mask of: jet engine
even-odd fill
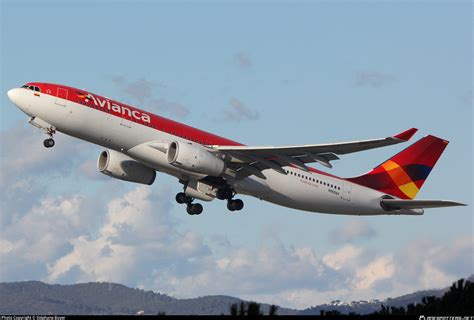
[[[154,169],[146,166],[122,153],[112,150],[104,150],[99,156],[97,164],[98,170],[102,173],[111,177],[127,181],[144,184],[151,185],[154,181],[156,177],[156,173]]]
[[[178,141],[170,142],[167,152],[167,159],[169,163],[177,167],[189,171],[214,176],[220,176],[224,171],[226,166],[224,161],[201,146],[196,144],[191,144]]]

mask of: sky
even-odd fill
[[[110,281],[184,298],[215,294],[225,294],[299,309],[335,300],[383,299],[423,289],[445,287],[457,279],[474,273],[473,209],[472,8],[471,1],[312,1],[251,1],[206,2],[202,1],[1,1],[0,190],[0,281],[38,280],[63,284],[93,281]],[[44,133],[28,124],[26,116],[7,99],[6,90],[32,81],[60,83],[100,94],[249,145],[285,145],[323,143],[385,137],[413,127],[420,128],[413,141],[431,133],[451,142],[416,198],[425,199],[449,199],[470,204],[466,207],[427,210],[423,216],[396,216],[354,217],[301,212],[243,196],[246,205],[242,212],[229,212],[223,201],[206,202],[201,216],[187,216],[184,206],[174,203],[174,196],[182,188],[176,179],[159,173],[152,187],[115,180],[97,172],[96,160],[103,148],[57,133],[55,148],[43,148]],[[407,146],[403,144],[340,157],[330,173],[346,177],[363,174]]]

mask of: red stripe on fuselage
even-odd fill
[[[202,144],[209,145],[238,146],[242,146],[242,144],[213,134],[151,113],[117,101],[83,90],[61,85],[46,83],[29,83],[26,85],[32,85],[40,87],[41,92],[56,97],[59,88],[68,90],[67,100],[72,102],[81,104],[87,107],[93,108],[105,113],[111,114],[120,118],[132,121],[132,122],[147,126],[163,132],[178,136],[186,139],[195,141]],[[149,115],[150,119],[149,123],[126,115],[108,108],[95,105],[93,100],[86,101],[85,97],[80,97],[79,92],[92,95],[102,101],[108,101],[112,104],[115,104],[143,114]]]

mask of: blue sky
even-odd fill
[[[102,177],[95,170],[95,162],[101,148],[58,134],[55,149],[42,149],[42,133],[26,123],[27,118],[8,101],[5,91],[30,81],[61,83],[114,98],[249,145],[307,144],[382,137],[413,127],[421,129],[414,139],[430,133],[452,141],[417,197],[451,199],[472,204],[472,2],[460,2],[256,2],[147,2],[1,1],[1,118],[2,202],[0,248],[0,281],[37,279],[49,282],[114,281],[185,297],[209,294],[227,294],[300,308],[333,299],[381,298],[424,288],[439,287],[473,272],[473,230],[472,207],[430,210],[420,217],[352,217],[304,213],[244,197],[246,207],[241,214],[229,213],[221,200],[206,204],[203,215],[192,218],[172,199],[181,186],[172,178],[160,174],[152,187],[143,187]],[[330,172],[344,177],[363,173],[407,146],[403,145],[344,156]]]

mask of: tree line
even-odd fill
[[[396,316],[411,315],[474,315],[474,283],[461,278],[458,281],[454,282],[448,291],[441,297],[431,296],[423,297],[421,303],[415,304],[411,303],[404,307],[387,306],[382,305],[380,310],[369,314],[373,316],[384,315],[392,315]],[[264,315],[261,309],[261,304],[254,302],[250,302],[246,303],[242,301],[239,304],[235,303],[230,306],[230,316],[259,316]],[[333,316],[342,315],[341,311],[335,310],[328,310],[330,311],[321,310],[319,315],[326,316]],[[272,304],[269,309],[268,315],[277,315],[278,307]],[[359,315],[352,312],[348,315]]]

